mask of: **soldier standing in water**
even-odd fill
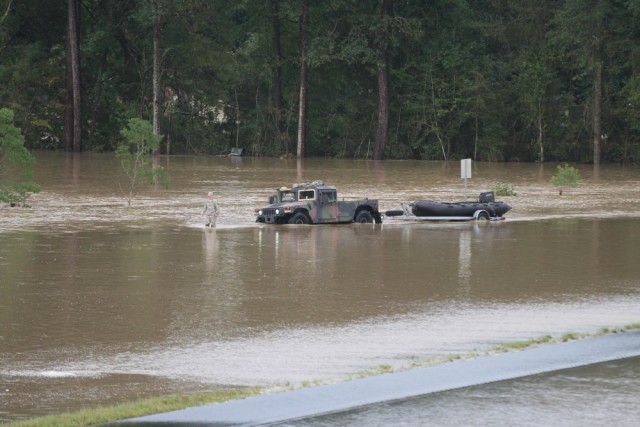
[[[207,201],[204,206],[202,214],[206,216],[206,222],[205,226],[212,227],[216,227],[216,222],[220,211],[220,207],[217,199],[213,199],[213,192],[209,192],[207,196]]]

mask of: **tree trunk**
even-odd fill
[[[172,116],[170,108],[168,111],[168,127],[166,130],[166,151],[167,159],[168,159],[171,152],[170,148],[171,146],[171,142],[172,122]]]
[[[282,100],[281,89],[282,84],[281,77],[281,66],[282,58],[280,34],[279,0],[272,0],[272,15],[274,46],[274,67],[273,71],[274,87],[274,128],[276,144],[280,144],[282,141],[281,122]],[[285,154],[288,154],[288,145],[283,143]]]
[[[93,102],[90,111],[90,118],[88,121],[87,140],[88,150],[92,151],[94,147],[95,143],[96,125],[97,127],[98,115],[101,104],[101,96],[103,80],[103,76],[107,65],[107,54],[105,50],[101,55],[97,72],[95,87],[93,93]]]
[[[71,113],[65,113],[65,125],[70,126],[72,130],[65,129],[65,147],[69,147],[72,151],[77,152],[83,151],[81,142],[82,134],[81,109],[81,85],[79,48],[80,44],[79,36],[80,32],[80,16],[79,18],[80,5],[79,0],[68,0],[68,52],[67,65],[71,71],[66,73],[68,79],[67,86],[71,91],[68,95],[69,98],[66,105],[71,107]],[[66,140],[68,136],[72,140]]]
[[[383,33],[381,37],[382,42],[378,49],[378,59],[379,63],[378,76],[378,98],[377,121],[377,126],[374,151],[374,160],[384,160],[384,149],[388,133],[389,111],[389,61],[388,40],[390,36],[387,21],[388,17],[392,14],[393,0],[383,0],[381,7],[381,18],[383,22]]]
[[[479,139],[479,128],[478,107],[477,98],[476,100],[474,114],[474,151],[473,162],[477,161],[477,155]]]
[[[153,91],[152,98],[152,131],[154,135],[160,135],[160,89],[161,71],[160,66],[161,62],[160,53],[159,40],[160,24],[157,17],[153,29],[153,66],[152,74],[153,72],[152,91]],[[159,145],[158,148],[154,149],[152,154],[156,156],[159,152]]]
[[[72,72],[71,49],[70,39],[68,30],[66,45],[66,57],[65,59],[66,63],[65,74],[66,96],[64,103],[64,109],[63,113],[64,117],[64,151],[69,152],[73,151],[73,125],[74,121],[73,108],[73,87]]]
[[[544,129],[543,126],[543,117],[542,102],[542,98],[538,99],[537,118],[538,136],[539,158],[540,163],[544,163],[544,155],[543,134]]]
[[[599,165],[601,161],[601,143],[602,137],[601,120],[602,110],[601,112],[602,98],[602,62],[599,58],[595,63],[594,74],[593,113],[593,161],[594,165]]]
[[[593,74],[593,111],[592,122],[593,152],[593,165],[600,165],[601,161],[602,125],[602,85],[603,57],[606,50],[605,43],[606,38],[604,28],[607,3],[600,0],[595,2],[593,13],[595,20],[592,36],[590,35],[593,45],[591,50],[592,54]]]
[[[159,24],[156,20],[153,31],[153,81],[152,124],[153,134],[160,135],[160,127],[159,114],[160,108],[159,104],[160,100],[160,64],[159,41]]]
[[[301,158],[305,157],[306,147],[306,114],[307,82],[307,71],[306,52],[307,46],[306,33],[309,19],[308,14],[308,6],[309,0],[303,0],[303,4],[300,19],[300,79],[299,102],[298,128],[297,143],[297,157]]]
[[[388,53],[385,49],[380,52],[379,58],[382,63],[382,65],[378,72],[378,97],[377,126],[374,153],[374,160],[384,160],[384,148],[388,132],[389,110],[389,102]]]

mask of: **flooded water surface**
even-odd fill
[[[561,195],[548,183],[555,165],[475,164],[466,199],[500,182],[512,184],[518,195],[502,198],[514,207],[503,222],[428,222],[311,226],[273,226],[256,224],[254,209],[263,206],[275,187],[320,179],[337,186],[340,198],[378,197],[383,211],[420,198],[450,201],[466,198],[457,162],[378,162],[312,159],[306,161],[216,157],[161,157],[171,182],[169,190],[141,186],[128,208],[120,189],[127,183],[113,155],[39,153],[36,178],[44,190],[31,198],[32,209],[0,209],[0,421],[4,421],[157,395],[208,390],[230,386],[280,386],[339,380],[383,364],[403,368],[420,359],[467,353],[503,343],[571,332],[595,333],[601,329],[640,322],[640,168],[581,166],[581,184]],[[221,202],[222,210],[217,229],[205,229],[200,211],[210,190]],[[516,396],[525,393],[518,382],[500,384]],[[579,392],[580,380],[568,393]],[[502,389],[483,393],[508,393]]]

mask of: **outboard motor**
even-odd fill
[[[493,191],[486,191],[480,193],[479,200],[480,203],[486,203],[495,202],[495,195]]]

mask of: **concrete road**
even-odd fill
[[[384,402],[409,398],[447,390],[522,377],[624,358],[640,356],[640,329],[562,343],[552,344],[475,359],[455,362],[328,385],[260,396],[217,404],[213,404],[122,421],[117,425],[134,426],[166,425],[183,426],[193,425],[208,426],[251,426],[266,425],[348,410],[358,407]]]

